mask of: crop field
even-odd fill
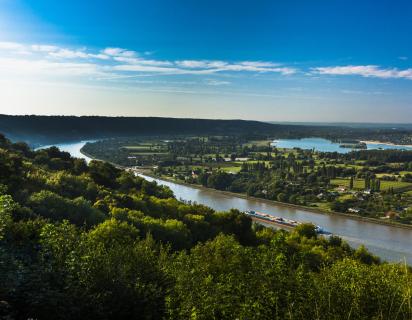
[[[387,181],[381,180],[381,191],[388,190],[389,188],[393,188],[394,190],[407,189],[411,188],[412,190],[412,183],[397,181]],[[331,179],[331,184],[338,186],[342,186],[349,187],[350,181],[349,179]],[[365,188],[365,184],[363,179],[359,180],[355,179],[354,182],[354,189],[361,190]]]

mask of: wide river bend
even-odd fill
[[[405,261],[412,266],[412,229],[400,228],[395,226],[383,225],[371,222],[352,219],[343,216],[322,214],[300,209],[263,201],[256,199],[247,199],[222,193],[214,190],[200,189],[167,181],[152,178],[147,176],[142,176],[148,180],[154,180],[159,184],[168,186],[174,193],[176,198],[199,203],[206,205],[218,211],[228,210],[232,208],[236,208],[240,210],[252,210],[259,211],[295,220],[311,222],[322,227],[328,231],[340,236],[354,247],[357,247],[363,244],[373,253],[388,261]],[[55,145],[62,150],[69,152],[74,156],[90,159],[81,154],[80,150],[86,142],[75,142]]]

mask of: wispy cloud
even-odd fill
[[[119,80],[132,82],[133,78],[146,76],[187,75],[198,76],[199,83],[214,86],[218,86],[230,84],[229,82],[215,79],[218,75],[229,77],[240,75],[274,74],[280,76],[288,76],[297,74],[301,76],[346,75],[387,79],[407,79],[412,80],[412,68],[404,69],[383,67],[375,65],[353,65],[297,68],[271,61],[250,61],[196,60],[190,59],[172,60],[156,59],[152,54],[142,53],[124,48],[116,47],[108,47],[99,49],[64,47],[52,44],[28,44],[12,42],[0,42],[0,77],[5,79],[10,75],[20,75],[66,77],[84,77],[98,81],[112,81]]]
[[[334,75],[356,75],[364,77],[371,77],[387,79],[393,78],[406,79],[412,79],[412,68],[402,70],[395,68],[384,68],[374,65],[361,65],[357,66],[353,65],[347,65],[349,66],[344,66],[322,67],[312,68],[312,71],[319,74]]]
[[[63,62],[56,62],[45,60],[31,60],[27,59],[5,58],[0,57],[0,74],[8,77],[10,75],[27,77],[25,76],[98,76],[106,73],[95,64],[91,63]]]
[[[58,50],[53,50],[48,52],[48,55],[52,57],[66,59],[74,59],[78,58],[85,59],[91,58],[107,60],[110,58],[109,56],[101,53],[94,54],[85,52],[86,51],[80,50],[60,49],[56,49]]]
[[[210,86],[222,86],[231,84],[231,82],[227,81],[220,80],[214,79],[205,79],[204,83]]]
[[[107,78],[126,78],[135,75],[142,74],[165,75],[209,75],[219,73],[276,73],[282,75],[290,75],[299,71],[290,67],[268,61],[249,61],[237,62],[214,60],[177,60],[173,61],[150,59],[146,53],[140,54],[136,51],[117,47],[109,47],[96,51],[85,48],[67,48],[54,45],[36,44],[25,44],[10,42],[0,42],[0,53],[3,63],[7,63],[5,59],[13,59],[7,61],[19,69],[22,65],[29,70],[49,73],[54,71],[57,75],[62,74],[66,76],[73,69],[73,75],[78,75],[82,73],[80,69],[90,70],[89,74],[98,75],[100,79]],[[23,53],[29,56],[22,59],[15,56]],[[6,68],[12,72],[11,68]]]
[[[121,48],[117,48],[110,47],[103,49],[102,53],[109,56],[120,57],[133,57],[137,56],[137,52],[134,51]]]

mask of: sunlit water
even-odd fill
[[[144,176],[148,180],[155,180],[160,184],[168,186],[174,193],[176,198],[199,203],[206,205],[216,210],[221,211],[228,210],[232,208],[236,208],[240,210],[251,210],[260,211],[279,216],[304,222],[311,222],[322,227],[328,231],[340,236],[350,243],[354,247],[364,244],[369,250],[386,260],[393,261],[405,261],[409,264],[412,264],[412,229],[406,229],[385,225],[351,219],[342,216],[322,214],[275,204],[253,199],[245,199],[231,195],[223,194],[213,190],[200,189]],[[87,158],[79,151],[86,142],[78,142],[76,143],[56,145],[63,150],[70,152],[73,156]]]
[[[284,139],[276,140],[271,144],[279,148],[286,148],[290,149],[294,148],[309,149],[314,149],[317,151],[326,152],[330,152],[347,153],[353,150],[349,148],[344,148],[340,147],[340,143],[334,143],[328,140],[320,138],[305,138],[303,139]],[[386,144],[369,144],[368,142],[367,147],[368,150],[375,149],[393,149],[412,150],[412,147],[408,146],[401,146]]]
[[[73,157],[82,158],[86,160],[86,162],[88,162],[92,160],[92,159],[81,153],[80,150],[87,142],[94,142],[94,140],[87,140],[89,141],[84,141],[69,143],[64,143],[55,145],[56,146],[62,151],[64,151],[70,153]],[[54,145],[47,145],[37,148],[35,150],[48,148]]]

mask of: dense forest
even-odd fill
[[[255,224],[240,211],[218,212],[201,205],[186,203],[176,200],[170,190],[144,180],[126,171],[120,170],[105,162],[93,161],[89,164],[55,148],[33,151],[24,143],[13,143],[0,135],[0,318],[5,319],[273,319],[410,319],[412,315],[412,278],[406,265],[382,263],[362,247],[354,250],[338,237],[323,238],[317,235],[312,224],[301,225],[292,232],[278,231]]]
[[[174,118],[139,117],[115,117],[85,116],[81,117],[71,116],[18,116],[0,115],[0,130],[5,133],[14,140],[28,141],[31,145],[52,143],[77,140],[154,134],[161,135],[208,134],[248,133],[259,132],[265,134],[271,134],[278,131],[290,131],[295,126],[282,126],[255,121],[233,120],[184,119]]]
[[[401,127],[395,130],[387,127],[357,127],[341,125],[306,125],[276,124],[256,121],[195,119],[148,117],[118,117],[84,116],[80,117],[72,116],[42,116],[32,115],[22,116],[0,115],[0,131],[6,134],[12,141],[26,141],[32,146],[44,145],[69,141],[97,139],[119,137],[127,137],[147,135],[165,135],[165,137],[172,135],[202,135],[206,134],[213,135],[248,134],[255,133],[269,136],[273,138],[290,138],[321,137],[336,141],[357,139],[372,140],[377,140],[402,144],[412,144],[411,128]]]

